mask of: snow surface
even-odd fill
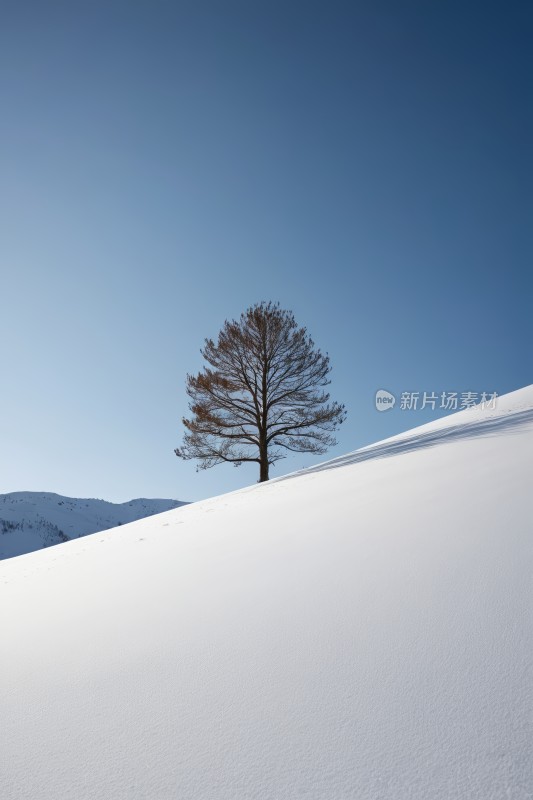
[[[251,487],[0,564],[0,633],[1,793],[4,800],[142,800],[294,800],[530,800],[533,795],[532,566],[533,386],[507,396],[499,415],[484,411],[463,412],[375,446],[374,456],[349,463]]]
[[[97,499],[85,499],[65,497],[54,493],[40,492],[15,492],[0,495],[0,559],[21,555],[69,540],[108,529],[184,505],[185,503],[176,500],[138,498],[122,504],[117,504]]]

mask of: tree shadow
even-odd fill
[[[495,436],[503,432],[510,433],[519,433],[522,428],[533,422],[533,408],[527,410],[457,425],[453,425],[424,433],[416,434],[392,441],[374,445],[361,449],[308,468],[276,478],[271,482],[341,467],[369,460],[389,457],[405,453],[416,451],[459,440],[481,437]]]

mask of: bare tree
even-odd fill
[[[337,442],[331,433],[346,419],[345,406],[328,402],[331,396],[323,389],[330,383],[328,376],[331,370],[328,356],[318,350],[304,328],[297,326],[292,312],[280,308],[278,304],[262,302],[247,309],[237,321],[226,321],[216,342],[207,338],[201,352],[208,365],[196,376],[187,375],[187,393],[191,399],[189,407],[193,417],[182,419],[186,430],[182,447],[175,450],[177,456],[184,459],[198,459],[198,469],[206,469],[223,462],[229,462],[239,465],[245,462],[257,462],[260,468],[260,481],[269,480],[269,466],[286,456],[284,451],[322,453]]]

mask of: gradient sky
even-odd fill
[[[197,474],[194,462],[180,462],[172,452],[182,439],[181,417],[186,413],[185,375],[200,370],[202,341],[257,300],[278,300],[332,357],[332,397],[346,404],[349,415],[329,458],[441,416],[443,411],[375,411],[374,391],[510,391],[531,383],[532,255],[532,182],[531,7],[530,3],[453,2],[217,2],[3,2],[0,30],[0,231],[2,387],[0,491],[41,490],[120,501],[139,496],[195,500],[256,482],[256,467],[224,465]],[[275,476],[318,461],[317,456],[291,456],[272,471]]]

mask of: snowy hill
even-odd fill
[[[180,501],[161,499],[137,499],[121,504],[115,504],[101,500],[70,498],[52,493],[34,492],[15,492],[0,495],[0,559],[24,554],[89,534],[102,531],[185,505]]]
[[[2,722],[2,795],[5,800],[54,800],[58,798],[134,800],[525,800],[533,795],[532,561],[533,386],[499,399],[497,411],[465,411],[303,473],[228,494],[0,564],[0,711]]]

